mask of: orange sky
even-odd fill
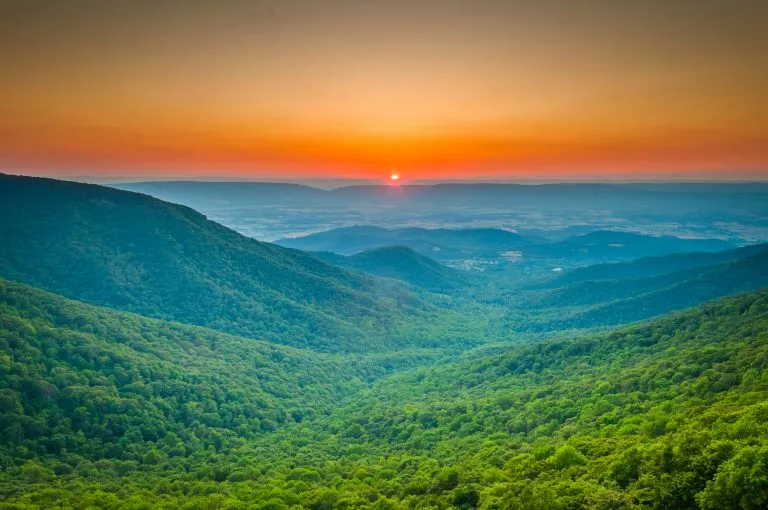
[[[145,1],[125,2],[106,0],[59,2],[33,0],[2,3],[0,16],[0,171],[52,175],[299,177],[379,177],[396,169],[408,179],[585,177],[768,178],[768,2],[760,0],[612,0],[438,0]]]

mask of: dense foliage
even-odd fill
[[[57,454],[64,452],[96,458],[120,456],[125,442],[156,441],[170,433],[183,438],[188,447],[206,446],[229,436],[251,437],[329,411],[340,398],[362,388],[366,381],[382,375],[389,368],[403,364],[396,356],[362,359],[353,356],[331,357],[268,343],[239,338],[203,328],[165,322],[78,303],[22,285],[0,280],[0,344],[2,348],[0,388],[0,443],[17,451]],[[409,362],[431,356],[428,351],[411,352]]]
[[[305,359],[295,350],[292,372],[305,375],[304,387],[297,391],[265,354],[278,349],[257,343],[250,352],[262,367],[248,372],[252,361],[209,344],[215,338],[225,345],[244,341],[194,328],[172,325],[65,302],[20,286],[6,286],[4,315],[14,318],[3,330],[11,357],[4,362],[5,380],[19,383],[4,390],[4,407],[47,424],[34,438],[4,437],[6,463],[0,489],[6,508],[67,506],[117,508],[619,508],[762,508],[768,491],[768,291],[748,294],[611,333],[499,350],[389,376],[358,392],[330,414],[304,408],[305,403],[256,385],[254,399],[266,399],[290,415],[298,406],[303,419],[290,418],[275,431],[264,431],[264,421],[278,418],[231,413],[248,394],[227,398],[228,387],[275,370],[275,385],[325,403],[337,392],[352,391],[357,382],[325,389],[321,381],[345,381],[352,373],[326,359]],[[151,405],[159,426],[154,430],[125,428],[113,451],[92,452],[80,423],[107,423],[94,418],[115,412],[131,422],[131,406]],[[159,381],[139,375],[133,383],[121,381],[120,357],[110,353],[131,346],[139,374],[157,345],[176,345],[190,351]],[[166,393],[181,390],[172,381],[196,376],[202,415],[185,417],[183,397]],[[243,363],[241,368],[208,375],[195,368],[194,340],[202,335],[199,355]],[[75,331],[78,314],[93,313],[78,329],[112,320],[124,322],[106,333]],[[113,337],[135,320],[140,334],[126,345]],[[140,383],[151,387],[156,396],[123,386]],[[109,408],[107,394],[116,386],[115,400],[125,406]],[[180,336],[153,339],[153,328]],[[236,428],[216,424],[241,416]],[[48,392],[37,389],[39,378],[54,387]],[[91,361],[84,366],[70,351]],[[75,418],[84,412],[93,413],[79,423]],[[73,348],[88,339],[87,348]]]

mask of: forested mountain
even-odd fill
[[[531,246],[523,250],[523,256],[527,258],[537,258],[561,260],[566,260],[570,262],[587,261],[592,263],[603,260],[613,261],[628,260],[656,255],[661,255],[685,252],[701,252],[726,250],[734,247],[730,243],[715,239],[687,239],[670,236],[654,236],[622,231],[595,231],[587,234],[571,237],[559,242]]]
[[[187,445],[199,439],[204,446],[234,434],[247,438],[330,410],[340,397],[358,389],[377,372],[365,364],[238,337],[203,328],[162,321],[69,300],[25,285],[0,280],[0,342],[2,346],[2,436],[3,449],[25,448],[40,453],[60,454],[64,451],[94,459],[119,456],[125,437],[154,442],[170,434],[183,439]]]
[[[629,262],[602,264],[597,264],[575,269],[559,276],[536,285],[541,288],[561,287],[567,284],[581,282],[632,279],[662,275],[697,268],[735,261],[752,255],[756,255],[768,251],[768,243],[764,243],[728,250],[712,252],[700,252],[682,253],[656,257],[645,257]]]
[[[705,296],[705,300],[710,298],[764,286],[768,277],[768,245],[761,245],[762,250],[733,250],[742,256],[729,262],[696,267],[659,275],[640,277],[627,277],[620,279],[597,279],[565,284],[542,295],[537,301],[537,305],[543,307],[585,305],[609,302],[621,299],[631,298],[658,291],[692,280],[711,280],[713,296]]]
[[[618,508],[762,508],[768,488],[768,419],[768,371],[768,294],[764,291],[725,300],[697,309],[608,334],[511,349],[503,354],[422,369],[388,378],[329,418],[288,431],[274,460],[281,467],[256,484],[255,498],[278,495],[288,503],[297,491],[306,506],[328,504],[340,508],[481,508],[485,509]],[[268,451],[269,437],[264,448],[246,446],[239,451]]]
[[[86,302],[207,327],[234,334],[327,351],[383,350],[414,343],[435,342],[434,335],[413,335],[414,323],[429,306],[401,286],[327,264],[310,255],[250,239],[211,221],[191,209],[161,201],[144,195],[98,186],[54,180],[0,175],[0,272],[0,276],[22,282]]]
[[[347,255],[382,247],[405,246],[423,255],[440,260],[476,257],[498,257],[501,252],[517,248],[528,243],[523,237],[516,233],[504,230],[488,228],[460,229],[448,229],[404,228],[388,229],[370,226],[356,226],[329,230],[301,237],[281,239],[277,241],[278,245],[309,251],[327,251]]]
[[[5,470],[0,483],[0,497],[7,508],[69,507],[140,508],[405,508],[760,508],[765,501],[768,412],[768,291],[746,294],[614,332],[505,349],[494,355],[474,356],[386,377],[326,416],[320,412],[333,398],[359,386],[359,373],[332,360],[339,355],[310,359],[293,349],[251,342],[198,328],[169,324],[74,303],[23,286],[5,283],[2,288],[4,360],[2,364]],[[298,374],[299,391],[281,365]],[[219,363],[234,363],[237,369],[216,369]],[[133,421],[146,412],[146,424]]]
[[[398,279],[434,292],[449,293],[462,289],[468,281],[465,274],[454,269],[442,265],[428,257],[419,254],[409,248],[401,246],[391,246],[364,251],[350,256],[344,256],[329,252],[313,252],[314,255],[329,263],[358,270],[380,276]]]
[[[657,276],[611,280],[596,280],[567,284],[559,288],[530,293],[521,306],[529,312],[514,310],[507,315],[508,326],[512,329],[553,330],[624,324],[696,305],[712,299],[744,291],[768,287],[768,250],[749,249],[739,254],[757,253],[724,263],[684,270]]]

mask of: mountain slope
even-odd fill
[[[311,472],[317,485],[298,488],[305,508],[324,500],[364,508],[450,507],[503,509],[510,508],[760,508],[768,488],[768,379],[764,376],[768,363],[768,292],[758,292],[732,298],[611,333],[517,348],[489,357],[473,357],[386,378],[326,419],[285,431],[279,443],[295,445],[260,463],[275,468],[271,483],[262,482],[254,497],[278,494],[275,487],[290,491],[294,479]],[[338,465],[357,476],[339,480],[333,477]],[[265,446],[279,441],[269,436],[263,440]],[[248,446],[237,454],[247,456]]]
[[[537,285],[540,288],[560,287],[570,283],[640,278],[656,276],[723,263],[735,261],[751,255],[755,255],[768,251],[768,243],[764,243],[728,250],[713,252],[699,252],[683,253],[654,257],[645,257],[629,262],[598,264],[576,269]]]
[[[614,302],[585,313],[577,320],[583,326],[590,325],[621,324],[659,315],[675,310],[690,307],[715,298],[744,291],[768,287],[768,252],[734,262],[705,268],[694,275],[686,272],[690,277],[660,289]]]
[[[396,330],[404,315],[416,316],[425,305],[395,285],[331,266],[310,255],[249,239],[207,219],[191,209],[138,194],[98,186],[45,179],[0,175],[0,240],[0,275],[92,304],[105,305],[150,316],[207,326],[221,331],[324,350],[351,350],[384,349],[398,344]],[[388,344],[376,344],[383,338],[373,338],[373,330],[388,330]]]
[[[642,265],[633,263],[625,264],[597,265],[593,271],[591,265],[579,272],[598,276],[601,268],[606,268],[605,276],[614,276],[618,274],[626,274],[625,278],[583,280],[583,274],[580,274],[550,282],[548,286],[558,283],[574,281],[555,288],[537,299],[537,306],[544,307],[584,305],[603,303],[637,296],[656,291],[714,272],[729,270],[728,264],[738,263],[755,269],[755,274],[747,275],[744,271],[732,273],[732,280],[722,282],[734,286],[739,290],[747,290],[752,285],[759,287],[766,271],[761,267],[768,253],[768,244],[723,252],[709,254],[697,253],[678,256],[672,262],[662,258],[659,264],[647,264],[652,259],[641,259]],[[671,272],[648,276],[641,276],[645,270],[662,270],[665,266],[664,262],[682,266],[686,263],[691,267]],[[705,260],[716,262],[708,265],[697,265]],[[640,276],[632,276],[632,269],[637,269]],[[722,292],[727,293],[725,287]]]
[[[406,247],[398,246],[393,246],[364,251],[350,256],[344,256],[327,252],[316,252],[312,254],[330,263],[344,267],[353,268],[374,275],[393,278],[436,292],[449,292],[462,288],[465,283],[466,276],[458,271],[445,266]]]
[[[198,439],[208,444],[219,434],[250,437],[274,430],[278,426],[328,411],[341,396],[357,391],[364,385],[365,370],[357,372],[357,366],[327,355],[236,337],[203,328],[167,322],[72,301],[22,284],[0,280],[0,340],[2,351],[0,400],[3,406],[0,441],[4,450],[42,447],[44,453],[61,454],[62,450],[96,459],[120,454],[120,442],[132,434],[152,443],[172,434],[185,440],[182,450]],[[74,441],[77,434],[83,434],[83,440]]]
[[[582,282],[576,283],[552,290],[536,298],[530,307],[536,311],[527,316],[513,312],[508,315],[510,327],[540,331],[624,324],[696,305],[712,299],[740,292],[768,287],[768,251],[762,251],[755,255],[747,256],[732,262],[675,272],[665,275],[634,279]]]

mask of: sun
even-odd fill
[[[395,173],[394,173],[390,175],[390,181],[395,182],[399,181],[400,177],[399,174]]]

